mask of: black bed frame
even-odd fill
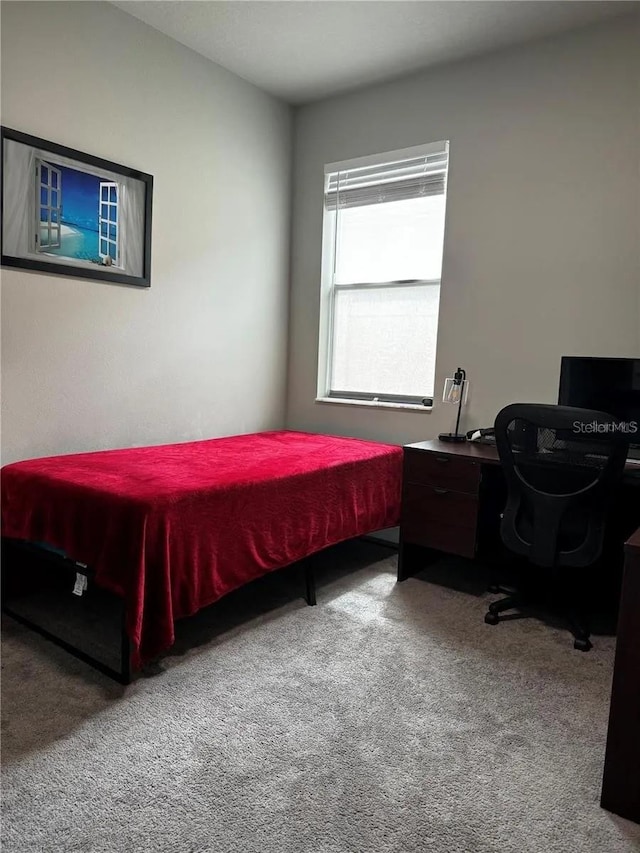
[[[40,566],[48,564],[49,568],[66,571],[73,577],[78,573],[85,576],[90,584],[94,584],[94,574],[90,568],[67,557],[30,543],[2,538],[2,611],[16,621],[32,630],[87,664],[121,684],[128,685],[132,678],[130,641],[126,630],[124,602],[120,598],[120,647],[119,651],[120,669],[115,669],[97,658],[58,636],[33,620],[17,612],[6,600],[11,597],[11,586],[16,580],[14,573],[28,573],[30,568],[36,564]],[[312,561],[304,560],[305,600],[309,606],[316,605],[316,595],[315,576]]]

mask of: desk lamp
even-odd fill
[[[468,383],[466,379],[466,371],[458,367],[453,377],[447,378],[445,380],[443,395],[443,402],[457,404],[458,408],[455,429],[455,433],[443,433],[439,434],[438,438],[443,441],[450,442],[466,442],[466,435],[458,433],[462,406],[467,401],[468,391]]]

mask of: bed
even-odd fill
[[[174,622],[195,612],[263,574],[287,566],[335,543],[398,524],[400,508],[402,449],[398,446],[347,438],[290,431],[274,431],[186,443],[58,456],[13,463],[2,468],[2,535],[5,540],[44,543],[89,570],[96,585],[118,596],[123,601],[124,631],[130,643],[130,663],[137,669],[171,647],[174,640]]]

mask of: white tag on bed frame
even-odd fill
[[[87,589],[88,585],[88,581],[87,576],[78,572],[77,571],[75,584],[73,590],[73,594],[78,596],[82,596],[83,592]]]

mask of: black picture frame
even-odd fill
[[[0,262],[2,266],[57,275],[69,276],[140,287],[151,287],[151,240],[153,176],[135,169],[3,126],[0,126],[0,161],[2,165],[2,178],[0,182]],[[81,261],[76,264],[47,260],[43,257],[33,257],[39,249],[35,247],[27,252],[28,256],[6,253],[5,238],[5,183],[7,179],[5,160],[5,146],[8,141],[13,141],[42,152],[77,162],[80,166],[96,168],[124,178],[141,182],[144,188],[143,221],[138,238],[142,237],[142,270],[140,275],[109,269],[99,263],[91,261]],[[57,234],[61,235],[63,222],[61,214]],[[100,240],[101,231],[97,231],[96,239]],[[32,192],[30,186],[25,194],[25,205],[27,192]],[[49,238],[52,225],[49,221]],[[38,236],[34,238],[37,247]],[[34,220],[34,232],[37,224]]]

